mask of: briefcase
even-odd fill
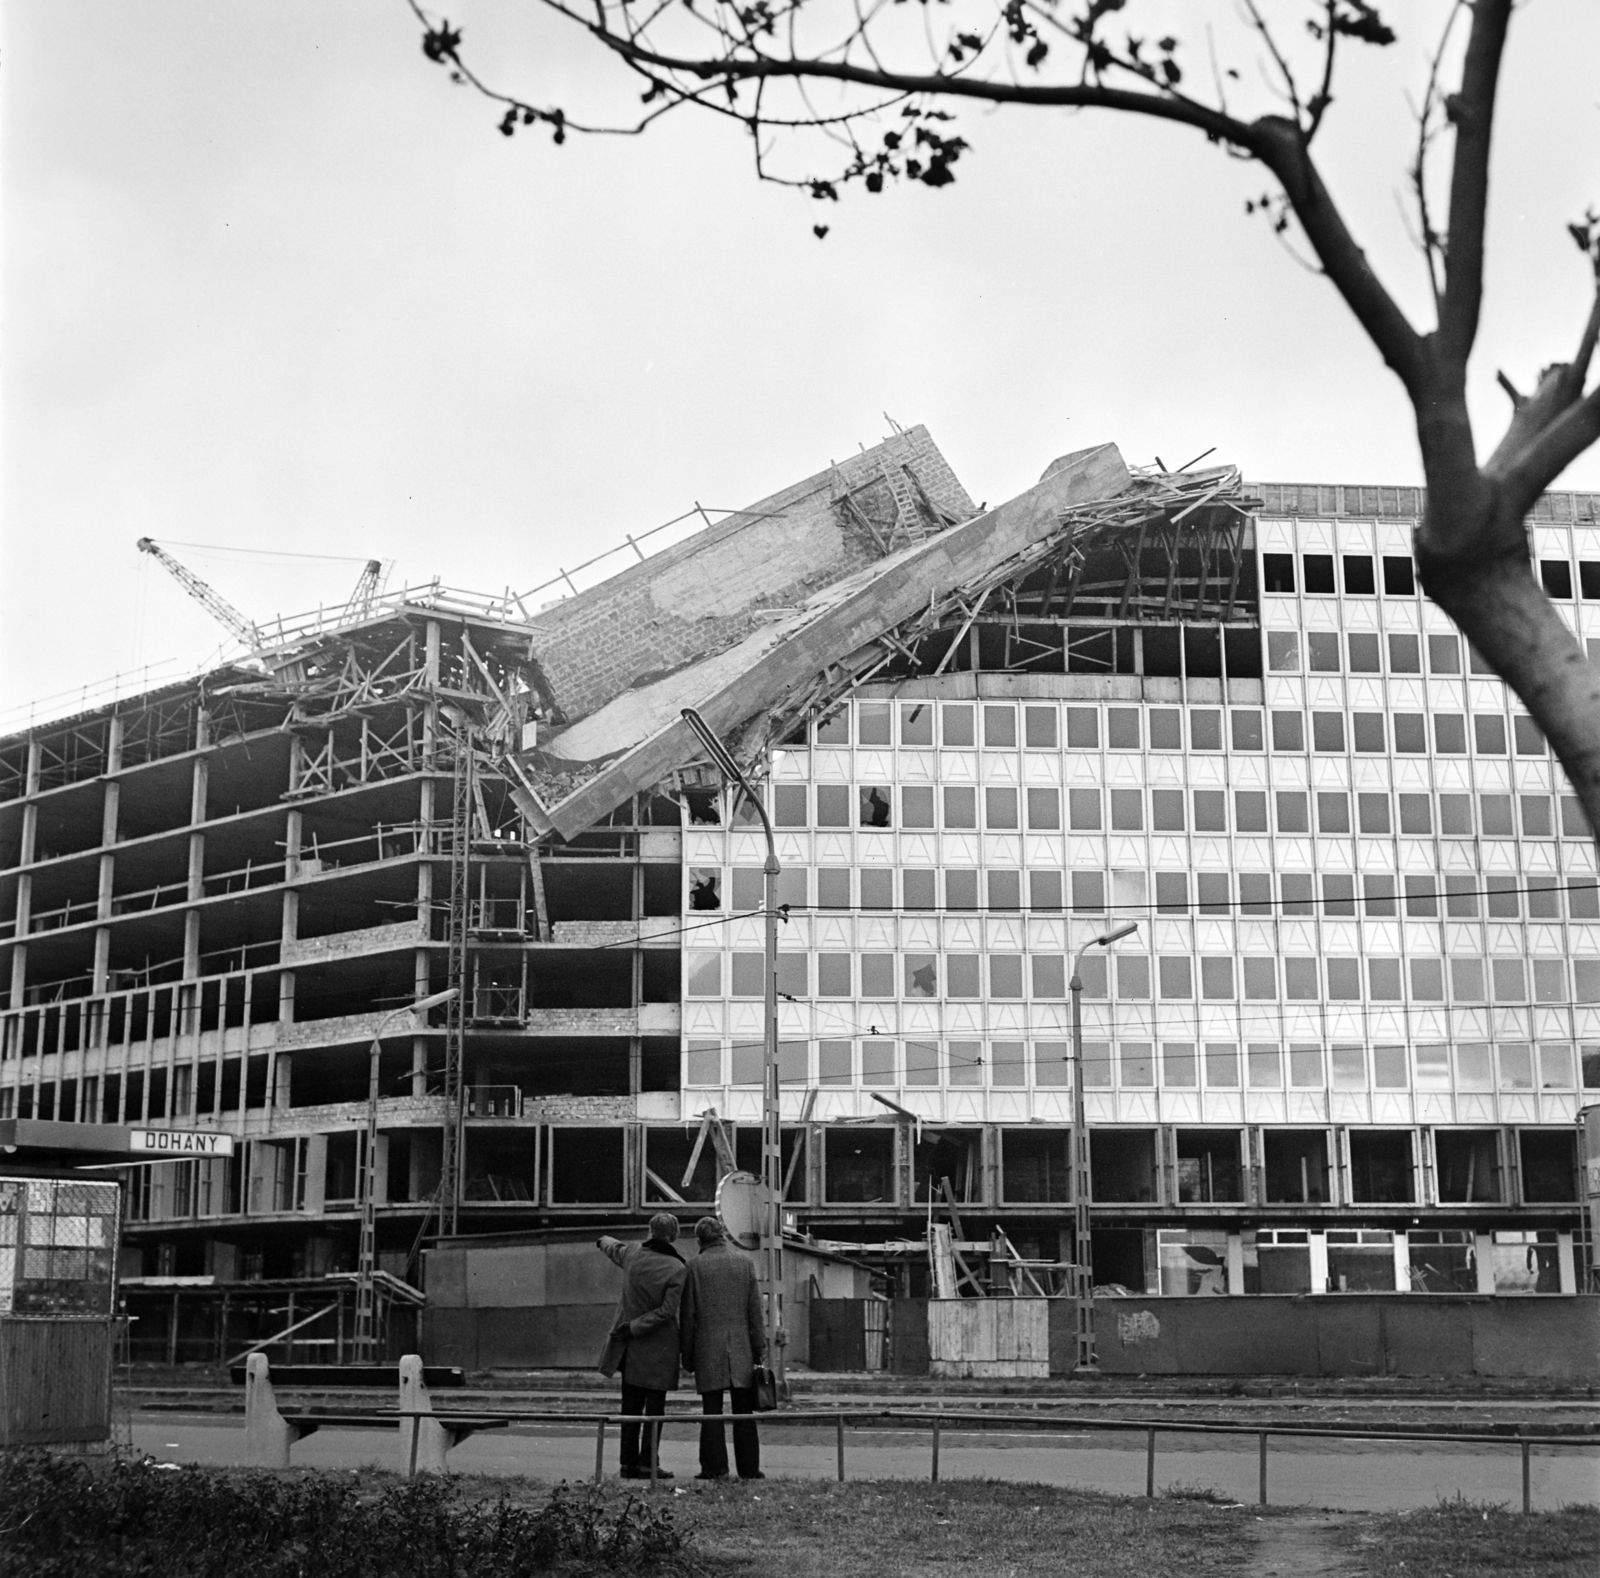
[[[776,1378],[771,1368],[760,1364],[754,1367],[755,1410],[759,1412],[774,1411],[778,1405],[778,1394]]]

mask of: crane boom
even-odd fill
[[[368,559],[346,605],[345,613],[347,617],[364,617],[370,610],[372,602],[379,590],[384,568],[383,560]]]
[[[137,539],[136,548],[158,560],[193,599],[203,605],[211,615],[242,643],[253,649],[263,644],[257,626],[202,579],[187,568],[148,537]]]

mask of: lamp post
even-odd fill
[[[380,1022],[370,1048],[368,1101],[362,1161],[362,1213],[359,1250],[354,1347],[359,1359],[372,1363],[375,1343],[376,1199],[376,1162],[381,1040],[392,1020],[440,1005],[457,995],[453,987],[391,1010]]]
[[[1075,1373],[1096,1373],[1098,1369],[1094,1327],[1093,1274],[1090,1209],[1090,1174],[1083,1072],[1081,1003],[1083,986],[1079,967],[1084,953],[1094,947],[1106,947],[1138,930],[1138,922],[1128,922],[1090,940],[1075,953],[1070,984],[1073,1063],[1073,1115],[1071,1132],[1072,1166],[1072,1195],[1074,1206],[1074,1293],[1076,1316],[1076,1354]]]
[[[761,1237],[762,1279],[766,1286],[765,1314],[768,1359],[781,1389],[785,1381],[784,1346],[787,1340],[783,1322],[782,1187],[777,998],[777,881],[780,871],[771,819],[761,799],[724,744],[696,710],[686,707],[680,714],[722,775],[740,786],[760,816],[767,847],[764,875],[764,1086],[762,1141],[762,1173],[765,1197]]]

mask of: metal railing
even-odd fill
[[[603,1480],[606,1431],[612,1425],[641,1424],[652,1428],[651,1483],[656,1486],[660,1440],[667,1425],[725,1425],[747,1421],[772,1426],[832,1421],[835,1428],[837,1480],[846,1479],[846,1427],[852,1423],[859,1427],[930,1427],[930,1482],[939,1482],[942,1438],[945,1426],[958,1426],[964,1434],[980,1434],[992,1426],[1021,1427],[1045,1433],[1060,1431],[1142,1432],[1145,1437],[1145,1498],[1156,1496],[1157,1434],[1255,1437],[1258,1463],[1258,1505],[1267,1506],[1269,1446],[1272,1439],[1385,1441],[1447,1445],[1492,1445],[1519,1449],[1523,1513],[1532,1512],[1532,1451],[1535,1446],[1600,1449],[1600,1436],[1565,1436],[1438,1429],[1368,1428],[1346,1426],[1234,1424],[1226,1422],[1129,1419],[938,1410],[780,1410],[751,1414],[708,1414],[681,1412],[659,1415],[604,1414],[542,1410],[493,1409],[494,1416],[509,1423],[593,1424],[596,1428],[594,1479]],[[396,1410],[394,1419],[431,1418],[448,1427],[450,1409],[434,1411]],[[339,1418],[330,1413],[325,1425],[336,1426]]]

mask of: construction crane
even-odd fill
[[[368,558],[343,612],[346,618],[364,617],[370,610],[373,599],[379,593],[384,573],[384,561]]]
[[[261,646],[262,640],[257,626],[202,579],[187,568],[148,537],[141,537],[136,544],[138,550],[149,554],[162,564],[178,583],[239,641],[253,650]]]

